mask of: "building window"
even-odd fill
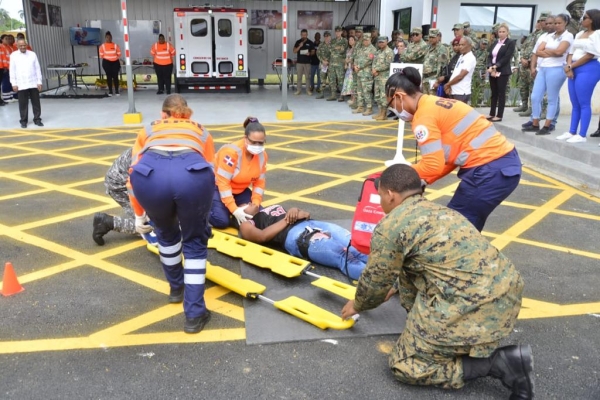
[[[203,37],[207,36],[208,30],[208,24],[206,20],[204,19],[193,19],[190,24],[191,32],[192,35],[196,37]]]
[[[479,36],[484,33],[489,35],[491,31],[492,26],[497,23],[506,23],[509,27],[512,39],[528,35],[534,29],[535,5],[507,5],[485,4],[462,3],[460,9],[460,21],[469,21],[471,25],[471,29]]]

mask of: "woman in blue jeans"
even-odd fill
[[[254,215],[253,219],[240,225],[240,233],[243,238],[253,243],[265,244],[270,247],[279,248],[296,257],[303,258],[324,266],[338,269],[343,273],[353,279],[358,279],[366,265],[368,256],[349,245],[351,232],[335,224],[310,219],[310,213],[294,207],[287,211],[281,205],[275,205],[259,210],[254,204],[245,209],[248,214]]]
[[[535,75],[535,79],[531,97],[533,122],[532,126],[522,129],[526,131],[536,132],[536,135],[543,135],[550,134],[550,126],[556,114],[560,89],[566,80],[566,76],[563,69],[570,47],[573,42],[573,35],[565,29],[571,17],[565,14],[558,14],[554,20],[555,32],[546,36],[537,49],[535,54],[539,59],[537,72],[531,71]],[[547,93],[548,102],[547,115],[544,127],[540,128],[541,103],[545,93]]]
[[[600,31],[596,32],[600,25],[600,10],[593,9],[588,11],[584,14],[581,25],[585,29],[577,34],[571,47],[564,70],[568,80],[569,95],[572,105],[571,122],[569,130],[556,138],[558,140],[565,140],[570,143],[578,143],[585,142],[592,114],[591,105],[592,94],[596,85],[600,79],[600,62],[591,52],[592,39],[596,39]],[[578,124],[580,129],[577,135]]]

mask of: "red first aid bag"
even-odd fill
[[[381,176],[381,171],[368,176],[363,183],[361,191],[356,208],[352,223],[351,234],[351,240],[350,244],[363,254],[370,254],[370,244],[373,231],[378,222],[385,216],[380,204],[380,197],[375,187],[374,181]]]

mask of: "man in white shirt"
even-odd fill
[[[41,121],[41,111],[40,98],[39,94],[42,88],[42,78],[41,71],[37,56],[34,52],[27,50],[27,43],[23,38],[17,41],[18,51],[13,52],[10,57],[10,81],[14,92],[18,92],[18,97],[21,128],[26,128],[28,121],[28,102],[30,98],[31,100],[34,116],[33,121],[37,126],[44,126]]]
[[[472,51],[473,42],[471,38],[467,36],[463,36],[459,42],[459,50],[460,54],[455,67],[448,83],[444,85],[444,91],[454,99],[461,101],[468,104],[471,96],[471,88],[472,78],[477,62],[476,58]]]

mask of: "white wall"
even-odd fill
[[[430,24],[432,0],[381,0],[380,30],[381,34],[390,35],[393,30],[393,21],[394,23],[393,11],[406,8],[412,8],[411,21],[411,28],[418,27],[425,25]],[[403,32],[408,36],[409,32]]]

